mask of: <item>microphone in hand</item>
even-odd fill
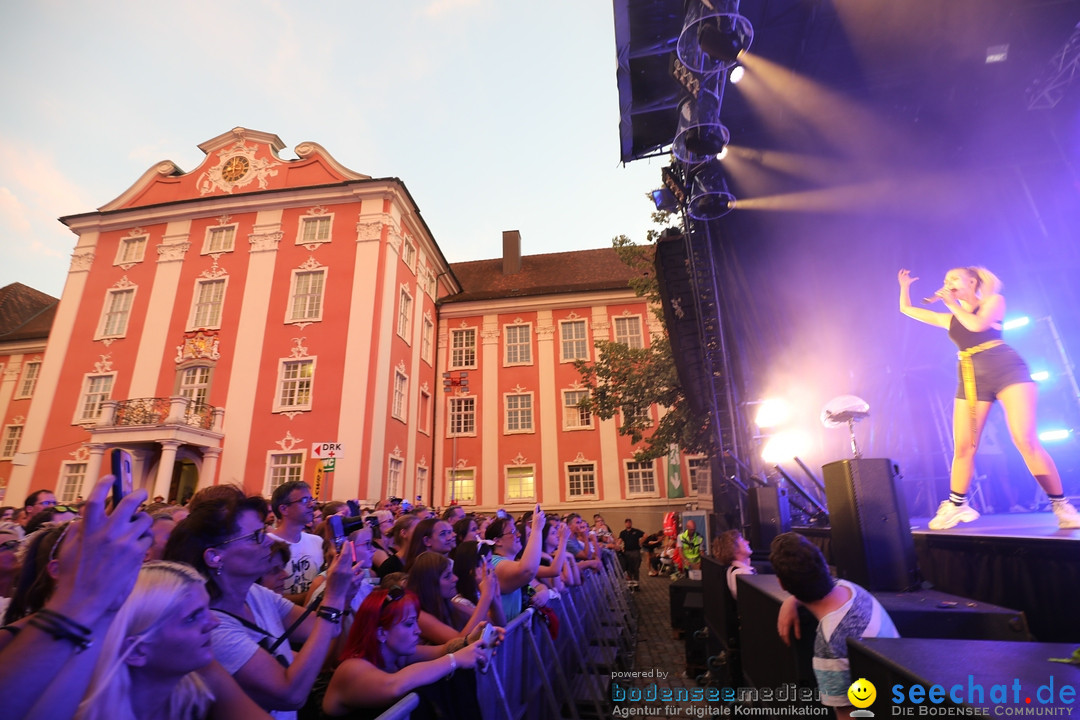
[[[922,299],[922,304],[932,304],[938,301],[943,299],[941,293],[946,292],[954,292],[943,286],[942,288],[937,291],[934,295],[929,296]]]

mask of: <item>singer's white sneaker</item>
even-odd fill
[[[980,513],[966,503],[958,506],[954,504],[948,499],[941,503],[935,516],[928,523],[929,529],[942,530],[951,528],[962,522],[971,522],[980,518]]]
[[[1060,528],[1067,529],[1076,528],[1080,528],[1080,514],[1072,504],[1066,501],[1060,502],[1052,502],[1052,509],[1057,518]]]

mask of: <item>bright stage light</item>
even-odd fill
[[[1031,380],[1038,382],[1043,382],[1049,379],[1050,375],[1049,371],[1038,371],[1031,374]]]
[[[1070,437],[1071,432],[1067,429],[1055,429],[1044,431],[1039,433],[1039,439],[1043,442],[1056,442],[1066,440]]]
[[[783,462],[787,462],[798,456],[805,455],[810,443],[807,434],[801,431],[792,430],[782,432],[772,436],[764,445],[761,455],[763,461],[767,464],[771,465]]]
[[[1015,318],[1005,321],[1003,324],[1003,330],[1009,330],[1025,326],[1030,323],[1030,318],[1026,316]]]
[[[736,65],[731,70],[727,79],[733,84],[738,84],[743,78],[745,74],[745,68],[741,65]]]
[[[790,419],[792,414],[790,405],[784,400],[779,398],[772,398],[761,401],[754,421],[758,428],[762,429],[776,427],[786,422]]]

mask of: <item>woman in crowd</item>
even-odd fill
[[[373,525],[373,545],[374,553],[372,559],[372,568],[378,568],[381,564],[394,551],[389,542],[389,536],[394,526],[394,516],[389,510],[378,510],[367,517],[373,517],[377,520]]]
[[[480,584],[479,600],[468,615],[462,611],[462,605],[452,602],[457,593],[458,580],[452,562],[445,556],[429,551],[420,554],[408,574],[406,589],[418,596],[420,604],[418,619],[422,638],[426,643],[441,644],[458,637],[465,637],[489,617],[489,612],[493,602],[499,601],[497,594],[498,581],[484,569],[485,575]]]
[[[455,538],[452,526],[445,521],[434,518],[428,518],[422,520],[414,527],[405,559],[405,570],[409,571],[416,559],[421,553],[429,551],[448,556],[455,545]]]
[[[9,625],[35,612],[44,606],[54,589],[57,569],[56,557],[68,527],[68,523],[46,526],[22,540],[17,557],[20,565],[11,600],[3,617],[2,625]],[[0,643],[4,643],[7,639],[0,635]]]
[[[405,561],[414,528],[419,521],[415,515],[405,514],[396,521],[391,531],[390,538],[393,551],[383,562],[376,566],[376,572],[380,578],[385,578],[388,574],[405,571]]]
[[[480,600],[480,584],[490,570],[489,563],[494,544],[489,541],[483,540],[477,542],[467,542],[455,548],[453,571],[457,579],[457,593],[451,601],[464,613],[470,616]],[[489,613],[492,624],[505,628],[506,620],[502,607],[501,594],[498,583],[493,583],[494,594]]]
[[[487,539],[494,541],[493,567],[500,586],[503,609],[507,622],[511,621],[521,613],[524,606],[523,588],[534,580],[539,566],[541,550],[541,531],[545,521],[545,516],[538,506],[531,520],[533,532],[519,559],[515,559],[522,550],[519,534],[510,518],[506,517],[497,517],[489,525],[487,531]]]
[[[274,717],[294,720],[295,710],[303,706],[341,628],[341,617],[355,585],[351,548],[348,544],[330,568],[323,607],[306,617],[284,642],[276,643],[305,610],[255,582],[269,571],[272,563],[272,543],[263,524],[261,500],[226,498],[202,503],[174,529],[166,548],[165,559],[188,563],[206,577],[211,607],[221,623],[212,631],[214,656],[260,706],[273,712]],[[295,656],[289,643],[301,645]]]
[[[270,716],[255,704],[213,658],[210,633],[219,623],[210,610],[204,579],[193,568],[179,563],[152,562],[143,566],[133,590],[120,608],[107,633],[85,697],[76,715],[76,720],[196,720],[204,718],[267,720]]]
[[[420,645],[419,600],[414,594],[396,586],[388,590],[379,587],[362,604],[341,656],[341,662],[334,672],[322,702],[323,711],[328,717],[373,718],[409,692],[417,691],[424,702],[412,715],[413,719],[432,716],[433,707],[437,705],[442,716],[474,719],[481,716],[473,683],[470,691],[468,680],[462,672],[456,681],[439,683],[446,678],[452,678],[457,668],[469,669],[486,663],[491,651],[477,642],[483,631],[478,627],[468,641],[458,638],[441,645]]]
[[[570,528],[572,534],[567,543],[567,549],[577,562],[577,566],[581,571],[588,570],[599,570],[601,566],[601,560],[599,554],[599,546],[595,532],[591,531],[585,520],[577,513],[567,516],[566,523]]]
[[[543,546],[540,563],[536,576],[549,587],[556,590],[562,590],[568,585],[581,585],[580,574],[566,549],[567,542],[570,536],[570,529],[566,524],[549,519],[542,530]]]
[[[455,522],[453,526],[456,541],[455,548],[460,547],[462,543],[471,541],[474,542],[480,538],[479,529],[474,516],[467,515]]]
[[[737,599],[737,584],[736,575],[741,574],[756,574],[750,562],[752,552],[748,541],[744,538],[739,530],[732,529],[726,531],[714,539],[712,551],[719,563],[726,566],[726,580],[728,588],[732,596]]]

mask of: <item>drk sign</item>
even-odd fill
[[[314,443],[312,446],[312,457],[317,459],[338,458],[343,457],[343,443],[326,442],[322,443]]]

